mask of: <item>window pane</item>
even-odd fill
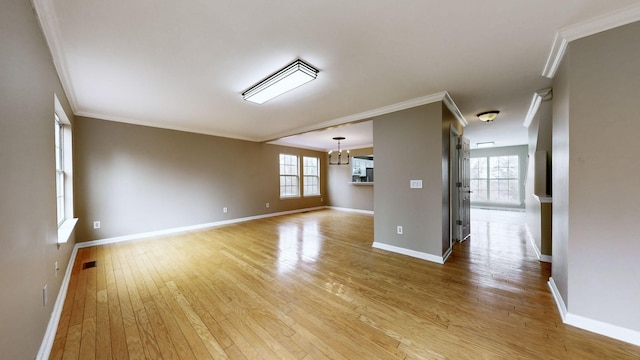
[[[279,157],[280,185],[280,197],[296,197],[300,196],[299,185],[298,156],[294,155],[280,154]]]
[[[320,163],[319,158],[315,157],[303,157],[303,196],[314,195],[320,195],[319,165]]]

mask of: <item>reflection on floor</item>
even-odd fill
[[[471,211],[471,240],[469,245],[472,249],[476,249],[483,252],[490,258],[499,258],[506,260],[513,261],[514,265],[525,260],[537,260],[535,251],[527,241],[525,212],[521,211],[493,210],[474,208]]]

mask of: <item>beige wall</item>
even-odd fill
[[[31,359],[35,358],[43,338],[64,274],[73,245],[73,239],[68,243],[58,247],[57,242],[53,114],[55,92],[71,117],[66,99],[52,63],[50,54],[29,1],[8,0],[0,3],[0,169],[0,247],[0,287],[2,291],[0,302],[0,356],[4,359]],[[48,304],[43,306],[43,288],[46,284],[48,289]],[[60,273],[56,279],[54,269],[54,261],[59,261]]]
[[[374,211],[373,194],[373,186],[369,185],[354,185],[349,183],[351,180],[351,165],[345,166],[333,166],[328,166],[328,201],[330,206],[361,210]],[[365,148],[361,149],[350,149],[351,156],[368,155],[373,154],[373,148]],[[374,170],[376,167],[374,158]],[[375,169],[373,174],[377,173]]]
[[[156,231],[278,212],[326,205],[327,173],[325,153],[320,152],[191,133],[79,117],[76,121],[76,213],[80,219],[77,232],[78,242]],[[320,157],[322,195],[295,199],[279,199],[279,152],[295,155]],[[96,230],[92,228],[92,221],[101,221],[101,228]],[[223,214],[223,207],[228,207],[228,212]]]
[[[554,196],[553,247],[554,258],[553,276],[570,313],[635,331],[640,331],[640,311],[638,304],[640,285],[636,278],[640,256],[640,241],[635,230],[640,212],[640,202],[635,192],[640,172],[637,136],[640,131],[639,112],[640,78],[637,73],[640,60],[640,23],[635,23],[572,42],[554,82],[553,187]]]
[[[373,123],[375,150],[375,169],[374,205],[375,211],[374,230],[375,242],[441,257],[443,253],[442,249],[443,227],[443,168],[442,153],[443,148],[442,121],[443,116],[442,105],[438,102],[392,113],[374,118]],[[423,181],[423,189],[410,189],[409,184],[411,179]],[[399,224],[404,227],[404,235],[396,235],[396,228]]]

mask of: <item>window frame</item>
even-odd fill
[[[62,244],[68,242],[78,221],[74,216],[73,199],[73,183],[72,128],[71,123],[59,100],[54,93],[54,122],[55,162],[56,179],[55,181],[56,191],[56,216],[58,228],[58,234],[57,243]],[[61,198],[58,197],[62,194]]]
[[[300,157],[297,155],[281,153],[279,155],[279,189],[280,199],[301,198],[300,179]],[[290,171],[286,171],[285,169],[294,165],[295,163],[295,174]],[[295,161],[289,161],[283,163],[283,158],[286,159],[287,157],[291,158],[295,158]],[[292,189],[295,188],[295,195],[292,191],[288,195],[286,189],[288,188]],[[283,179],[292,179],[295,181],[290,181],[283,184]],[[283,189],[285,190],[283,195]]]
[[[474,149],[471,151],[470,172],[470,182],[472,194],[471,205],[478,206],[492,206],[514,208],[524,208],[525,184],[527,153],[528,151],[526,146],[512,146],[499,148],[485,149]],[[491,174],[491,159],[497,159],[503,157],[516,157],[518,163],[514,170],[513,166],[510,172],[517,171],[517,174],[509,174],[509,171],[503,171],[507,176],[496,176],[495,172],[500,170],[497,166],[494,170],[494,175]],[[509,191],[518,190],[514,200],[504,200],[496,199],[496,181],[508,184],[511,182],[511,187]],[[477,173],[478,169],[473,167],[473,161],[478,158],[485,159],[486,167],[481,167],[479,170],[483,172],[479,177]],[[483,189],[486,199],[477,199],[479,189]],[[484,183],[473,187],[474,182],[478,183],[478,181]]]
[[[320,166],[320,158],[315,156],[302,156],[302,174],[303,182],[302,186],[303,192],[303,197],[321,196],[321,189]],[[315,166],[307,166],[307,159],[315,161]],[[308,174],[307,169],[315,168],[315,174]],[[306,179],[315,179],[315,184],[308,184]],[[307,188],[314,188],[317,190],[314,192],[307,192]]]

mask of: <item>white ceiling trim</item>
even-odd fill
[[[563,57],[569,42],[601,32],[638,21],[640,20],[640,2],[613,12],[596,17],[561,29],[556,32],[550,53],[543,70],[542,75],[548,78],[553,78],[558,68]]]
[[[256,141],[270,141],[289,136],[302,134],[308,132],[320,130],[370,119],[374,117],[383,115],[415,107],[440,101],[445,101],[445,99],[453,105],[459,115],[464,121],[464,118],[446,90],[438,93],[433,94],[378,108],[371,110],[343,117],[317,124],[296,129],[296,130],[276,134]]]
[[[445,94],[443,98],[444,103],[453,114],[456,119],[461,126],[464,127],[469,124],[468,123],[455,103],[448,92],[445,92]]]
[[[523,122],[523,126],[528,128],[530,126],[533,119],[537,113],[542,102],[543,101],[550,100],[552,96],[552,88],[548,88],[542,90],[536,91],[533,96],[531,104]]]
[[[35,11],[49,48],[51,53],[53,62],[58,74],[67,98],[74,114],[77,114],[78,104],[67,70],[68,68],[62,45],[57,18],[52,1],[46,0],[32,0],[32,5]]]
[[[258,140],[247,137],[240,136],[236,134],[220,132],[221,131],[212,131],[208,129],[204,129],[192,127],[185,127],[161,124],[157,122],[151,122],[129,119],[131,118],[121,119],[116,117],[106,116],[105,115],[81,111],[75,114],[77,116],[87,117],[96,119],[135,125],[144,126],[163,129],[180,131],[201,134],[236,139],[257,142]]]

